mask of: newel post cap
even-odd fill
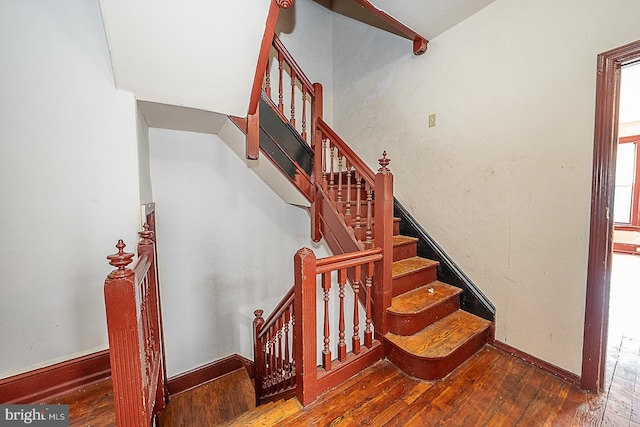
[[[293,4],[294,0],[275,0],[278,6],[284,9],[290,8]]]
[[[383,158],[378,159],[378,161],[381,167],[378,170],[378,172],[385,173],[391,172],[390,171],[387,166],[389,165],[390,161],[391,160],[387,158],[387,153],[385,149],[382,154]]]
[[[132,261],[134,254],[132,253],[125,253],[123,249],[127,246],[126,245],[121,238],[116,245],[117,250],[118,248],[118,253],[107,256],[108,261],[109,259],[109,264],[117,268],[117,269],[108,274],[108,279],[112,279],[121,278],[128,276],[132,271],[127,267]]]

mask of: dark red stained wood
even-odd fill
[[[229,117],[234,124],[243,132],[243,134],[247,135],[248,131],[248,129],[247,118],[240,117],[234,116],[229,116]]]
[[[631,227],[638,227],[640,224],[640,185],[636,185],[640,182],[640,135],[633,135],[619,138],[619,144],[632,143],[636,143],[635,175],[631,207]],[[621,227],[616,224],[615,229],[621,229]]]
[[[385,12],[379,9],[367,0],[353,0],[370,12],[388,23],[402,33],[409,39],[413,41],[413,53],[416,55],[420,55],[426,52],[428,43],[428,40],[394,18]]]
[[[345,361],[340,363],[335,363],[331,371],[325,372],[321,368],[318,372],[317,386],[317,393],[319,394],[342,383],[356,374],[380,360],[384,358],[383,346],[377,340],[370,349],[363,350],[357,358],[350,352]]]
[[[111,265],[118,268],[108,275],[104,285],[105,305],[110,351],[110,360],[114,391],[114,402],[117,424],[122,425],[140,426],[149,425],[155,414],[163,409],[167,401],[166,382],[166,372],[164,364],[164,347],[162,341],[162,331],[159,294],[155,256],[155,245],[147,225],[140,235],[141,239],[138,245],[138,259],[132,270],[128,266],[132,260],[133,254],[123,252],[124,244],[121,239],[117,245],[118,253],[107,257]]]
[[[581,385],[585,389],[595,392],[603,391],[606,359],[609,293],[613,227],[613,199],[615,180],[615,158],[617,150],[618,112],[621,67],[640,58],[640,40],[598,55],[594,144],[591,218],[587,280]]]
[[[631,254],[636,255],[640,254],[640,245],[614,242],[613,247],[614,252]]]
[[[485,344],[487,331],[473,337],[447,357],[432,359],[426,359],[409,355],[391,342],[387,341],[386,346],[386,350],[387,358],[402,370],[415,377],[427,380],[434,380],[443,378],[475,353]]]
[[[264,71],[267,67],[271,47],[275,32],[280,6],[276,0],[271,0],[268,14],[265,26],[265,30],[262,41],[252,88],[251,97],[248,110],[248,116],[252,115],[256,113],[260,96],[264,75]]]
[[[346,226],[328,199],[325,193],[318,191],[320,201],[316,199],[316,204],[320,203],[320,217],[322,233],[333,253],[339,254],[357,251],[363,249],[358,245],[351,229]]]
[[[533,356],[527,353],[499,341],[493,340],[491,343],[494,347],[515,357],[554,375],[576,385],[581,385],[581,378],[577,375]]]
[[[393,186],[393,176],[388,168],[389,160],[384,152],[382,157],[379,161],[380,167],[375,177],[375,229],[376,243],[382,250],[383,259],[375,264],[375,278],[373,303],[374,311],[375,338],[382,342],[388,330],[386,311],[391,305],[393,290],[392,264],[393,260],[393,211],[394,207]]]
[[[330,139],[332,144],[337,147],[342,155],[346,156],[354,167],[370,185],[374,186],[375,174],[353,151],[322,119],[318,119],[317,124],[318,129],[320,130],[323,136]]]
[[[454,312],[459,309],[459,304],[460,296],[457,294],[441,302],[436,306],[414,314],[387,312],[388,320],[388,331],[398,335],[411,335],[421,330],[425,327],[446,316]]]
[[[294,255],[294,275],[295,279],[294,286],[295,291],[294,304],[294,312],[296,316],[296,321],[294,327],[294,349],[296,360],[296,391],[298,400],[304,405],[311,403],[318,396],[317,379],[317,356],[316,333],[316,258],[313,252],[307,248],[302,248]]]
[[[170,396],[185,392],[195,388],[205,383],[225,375],[238,369],[242,368],[246,369],[250,378],[254,378],[254,366],[253,362],[237,354],[233,354],[224,358],[172,377],[167,380],[167,389]]]
[[[249,114],[247,118],[247,126],[246,149],[246,155],[247,159],[254,160],[258,159],[260,151],[260,126],[259,109],[256,109],[255,114]]]
[[[0,402],[8,404],[32,404],[49,400],[54,397],[92,384],[108,377],[110,373],[109,350],[99,352],[76,358],[63,362],[6,378],[0,380]]]

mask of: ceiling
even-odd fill
[[[426,39],[431,40],[482,9],[496,0],[368,0],[372,5],[388,14]],[[365,23],[399,35],[404,36],[388,24],[363,7],[358,0],[313,0],[335,12]]]

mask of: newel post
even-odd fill
[[[319,83],[314,83],[314,89],[315,95],[312,106],[312,138],[311,145],[314,152],[313,172],[311,177],[313,185],[313,199],[311,205],[311,232],[312,240],[316,242],[320,241],[322,237],[320,218],[321,206],[322,198],[318,196],[318,189],[322,182],[322,165],[323,161],[322,142],[322,133],[318,127],[318,123],[323,114],[323,86]]]
[[[264,311],[260,309],[254,311],[253,331],[254,339],[254,358],[255,380],[255,388],[256,404],[259,405],[259,400],[262,395],[262,387],[266,373],[265,368],[265,349],[259,337],[261,329],[265,322],[262,316]]]
[[[390,162],[385,151],[379,162],[380,166],[375,178],[375,197],[374,212],[375,222],[374,226],[375,244],[382,249],[383,258],[376,263],[375,271],[374,304],[375,310],[374,314],[375,336],[379,341],[383,342],[383,338],[387,331],[386,310],[391,305],[392,293],[393,234],[393,219],[394,208],[393,185],[393,176],[387,166]]]
[[[299,401],[304,405],[311,403],[317,396],[317,354],[316,331],[316,258],[314,252],[307,248],[301,248],[294,256],[294,313],[296,313],[296,320],[294,326],[294,348],[296,368],[296,394]]]
[[[135,276],[134,271],[127,267],[132,261],[134,253],[124,253],[125,243],[120,239],[117,244],[118,253],[108,256],[109,264],[117,268],[106,277],[104,291],[108,329],[108,336],[110,349],[123,349],[119,351],[110,351],[110,359],[114,392],[114,406],[117,425],[138,425],[142,426],[148,409],[144,407],[144,398],[140,393],[143,387],[142,382],[141,352],[137,326],[137,312],[136,303]]]

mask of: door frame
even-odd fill
[[[581,384],[582,388],[598,393],[604,389],[605,378],[611,266],[614,221],[613,214],[613,203],[615,184],[615,172],[618,136],[618,123],[621,67],[640,60],[640,40],[631,43],[598,55],[596,93],[591,215],[587,279]]]

